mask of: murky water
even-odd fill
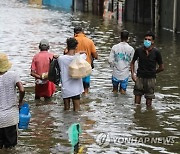
[[[29,4],[25,1],[10,0],[6,1],[0,0],[0,51],[6,52],[13,64],[12,69],[19,73],[26,88],[26,95],[25,100],[29,102],[31,109],[32,116],[29,128],[28,130],[20,130],[18,144],[15,149],[8,151],[0,151],[0,153],[28,153],[32,154],[47,153],[71,153],[71,147],[68,139],[67,130],[72,123],[79,122],[82,127],[82,133],[80,136],[80,145],[84,146],[84,153],[110,153],[108,154],[120,153],[179,153],[180,149],[180,103],[180,81],[179,83],[180,73],[179,69],[180,63],[180,35],[174,35],[170,32],[161,30],[157,33],[158,37],[156,43],[162,53],[165,65],[165,71],[157,76],[156,98],[153,102],[153,109],[146,109],[143,98],[141,107],[135,107],[133,103],[133,87],[134,83],[130,81],[127,91],[127,95],[114,96],[111,92],[112,88],[111,81],[111,70],[107,62],[110,50],[113,45],[119,42],[119,33],[122,28],[128,29],[131,34],[130,44],[135,48],[141,45],[144,33],[151,28],[147,25],[143,25],[130,23],[126,23],[121,26],[114,21],[104,20],[100,17],[87,14],[66,12],[60,10],[33,5]],[[63,112],[63,103],[60,92],[61,91],[57,91],[52,100],[47,102],[41,101],[34,101],[34,95],[33,91],[34,85],[34,80],[30,75],[30,67],[32,58],[38,51],[38,43],[43,38],[50,40],[51,51],[58,54],[62,54],[65,43],[67,37],[73,36],[73,29],[75,25],[80,25],[84,27],[86,34],[94,40],[99,54],[99,60],[95,61],[95,67],[92,74],[92,78],[90,94],[87,98],[82,98],[81,111],[75,114],[73,111]]]

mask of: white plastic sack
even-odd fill
[[[84,59],[79,55],[81,54],[76,54],[75,57],[75,59],[70,63],[69,68],[69,73],[70,77],[75,78],[77,79],[82,78],[91,74],[92,70],[91,65]]]

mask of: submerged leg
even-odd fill
[[[70,98],[65,98],[63,99],[64,103],[64,110],[69,110],[70,108]]]
[[[136,105],[140,105],[141,103],[141,97],[143,96],[139,95],[135,95],[135,103]]]
[[[75,111],[79,111],[80,109],[80,99],[73,99],[73,110]]]
[[[150,98],[146,99],[146,106],[149,107],[152,105],[152,99],[148,99]]]
[[[126,91],[121,88],[120,91],[120,93],[125,95],[126,93]]]

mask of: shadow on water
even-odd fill
[[[12,70],[17,72],[21,77],[26,90],[25,100],[30,104],[32,117],[28,130],[19,130],[19,134],[18,145],[9,152],[0,150],[0,153],[26,153],[36,154],[57,153],[70,153],[72,148],[68,139],[67,130],[72,123],[80,123],[83,131],[80,137],[80,145],[84,146],[85,153],[108,153],[112,154],[117,153],[179,153],[180,149],[180,143],[179,139],[180,135],[180,109],[179,100],[180,83],[179,81],[180,75],[178,67],[180,64],[180,55],[179,48],[180,36],[163,30],[160,30],[156,39],[156,43],[163,56],[165,67],[165,71],[157,76],[156,98],[153,102],[153,107],[150,109],[146,109],[143,97],[141,106],[134,106],[133,88],[134,84],[130,79],[126,95],[120,95],[114,96],[111,92],[112,88],[111,79],[111,75],[112,71],[109,67],[107,60],[112,46],[119,42],[119,34],[122,28],[128,29],[130,33],[130,44],[135,48],[140,46],[145,32],[151,28],[149,26],[127,22],[122,25],[118,25],[115,21],[104,20],[103,18],[95,16],[89,14],[65,12],[54,8],[41,7],[34,5],[30,5],[25,1],[18,1],[10,0],[8,1],[0,1],[0,34],[1,38],[0,43],[0,50],[6,52],[13,64]],[[61,96],[60,88],[57,86],[57,91],[52,99],[48,101],[34,101],[34,79],[29,75],[32,57],[38,52],[38,43],[43,38],[50,40],[50,51],[61,55],[65,46],[66,38],[73,36],[73,27],[80,24],[85,30],[86,35],[94,40],[100,58],[94,62],[95,67],[92,72],[90,93],[88,97],[83,97],[81,104],[81,111],[77,113],[72,111],[67,112],[63,111],[63,102]]]

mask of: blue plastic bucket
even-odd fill
[[[21,106],[20,110],[20,114],[23,114],[28,115],[29,111],[29,104],[25,103]]]
[[[21,129],[27,129],[30,121],[31,115],[29,111],[30,109],[29,108],[29,104],[28,103],[24,103],[21,107],[19,113],[19,121],[18,128]]]
[[[19,121],[18,128],[21,129],[27,129],[30,121],[31,116],[30,111],[27,115],[23,114],[19,114]]]

